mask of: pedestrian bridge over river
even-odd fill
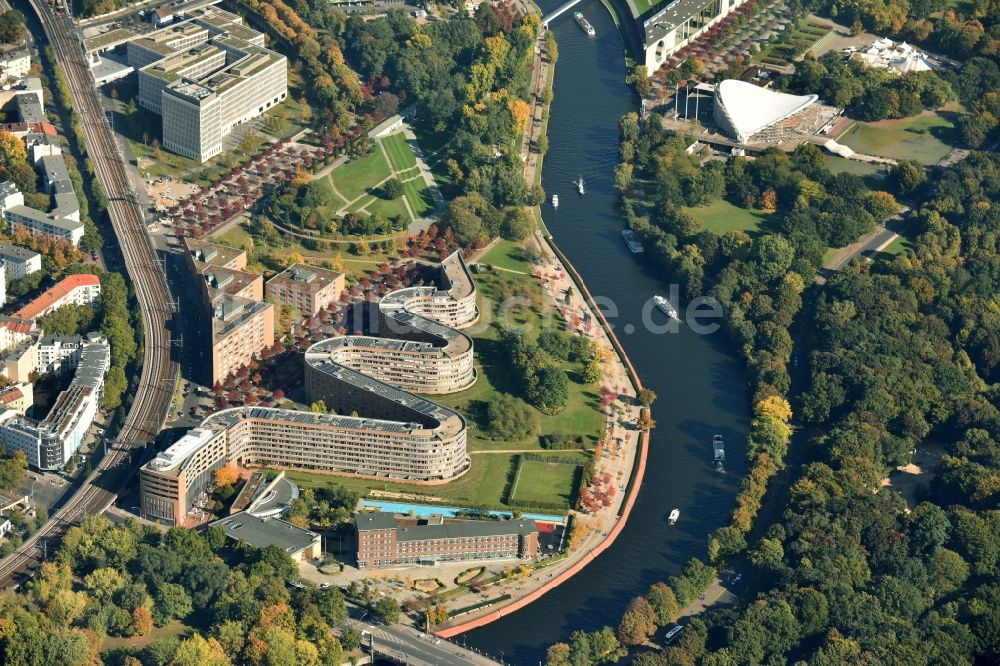
[[[552,20],[557,18],[581,2],[583,0],[569,0],[549,14],[543,17],[541,21],[541,27],[547,29]]]

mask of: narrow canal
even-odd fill
[[[580,573],[530,606],[458,639],[518,666],[539,664],[549,643],[565,640],[574,629],[594,630],[606,625],[616,626],[629,599],[654,583],[676,573],[693,556],[705,557],[707,536],[726,521],[746,466],[744,457],[749,411],[744,369],[721,333],[697,335],[684,325],[677,334],[655,334],[643,326],[642,310],[654,293],[666,294],[670,277],[628,251],[620,235],[624,222],[617,208],[612,172],[618,161],[617,122],[622,115],[637,108],[637,100],[625,82],[626,71],[621,43],[611,16],[598,0],[588,0],[576,6],[596,28],[597,36],[590,39],[567,12],[552,25],[559,48],[549,129],[549,149],[543,167],[543,185],[550,200],[552,193],[560,196],[559,210],[543,205],[544,220],[555,240],[581,274],[595,298],[607,297],[617,306],[618,316],[608,316],[644,384],[659,395],[652,412],[657,425],[652,437],[646,477],[636,506],[617,543]],[[720,476],[712,467],[712,435],[723,434],[727,445],[728,473]],[[678,525],[669,528],[665,521],[672,508],[681,509]],[[538,0],[543,11],[551,11],[564,0]],[[583,176],[587,193],[580,197],[573,182]]]

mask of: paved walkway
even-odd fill
[[[596,451],[595,478],[607,474],[610,479],[609,485],[615,492],[611,505],[593,514],[573,510],[574,523],[587,525],[588,533],[564,560],[534,571],[530,576],[493,585],[489,591],[480,595],[469,592],[450,598],[445,605],[450,608],[459,607],[506,593],[512,598],[503,604],[466,614],[443,626],[458,625],[491,614],[530,595],[564,572],[589,561],[595,548],[599,546],[614,526],[626,496],[624,491],[635,462],[640,433],[629,428],[638,416],[634,390],[623,364],[614,350],[608,337],[565,269],[537,231],[532,240],[540,260],[533,271],[542,284],[547,301],[554,304],[565,321],[571,334],[585,335],[593,340],[602,360],[602,385],[616,394],[615,400],[604,409],[605,423],[609,437],[606,444]],[[475,455],[497,453],[524,453],[523,449],[470,452]]]

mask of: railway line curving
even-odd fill
[[[173,393],[179,366],[171,358],[171,342],[167,324],[171,309],[169,289],[145,225],[144,213],[129,180],[124,161],[107,120],[72,22],[67,15],[57,12],[40,0],[29,0],[43,27],[69,85],[74,108],[80,116],[89,156],[108,197],[108,213],[138,305],[145,339],[139,383],[122,429],[96,469],[61,507],[13,553],[0,560],[0,584],[9,585],[18,574],[40,562],[40,544],[59,536],[71,525],[86,516],[103,512],[114,502],[117,490],[131,477],[131,452],[154,441],[165,420]]]

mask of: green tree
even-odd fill
[[[539,423],[538,413],[521,400],[509,394],[497,392],[492,396],[487,404],[486,411],[487,429],[491,437],[507,441],[520,441],[536,435],[538,431]]]
[[[162,583],[154,595],[153,616],[157,626],[162,626],[176,619],[182,619],[191,613],[193,608],[191,598],[182,586],[172,583]]]
[[[384,199],[391,200],[397,199],[403,196],[404,190],[402,183],[396,178],[391,178],[381,185],[382,196]]]
[[[558,413],[565,407],[569,397],[569,382],[566,374],[562,369],[545,366],[532,376],[527,387],[527,397],[530,402],[544,412],[550,414]]]
[[[673,591],[666,583],[656,583],[650,587],[646,595],[647,600],[654,611],[656,624],[660,626],[664,626],[674,621],[680,609]]]
[[[385,596],[379,599],[375,604],[373,608],[373,612],[380,620],[386,624],[394,624],[399,621],[401,610],[397,601],[393,597]]]

